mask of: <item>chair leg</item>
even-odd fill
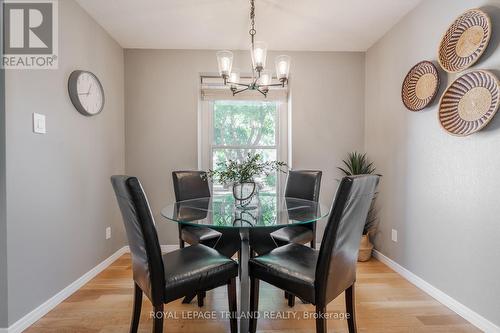
[[[184,297],[183,301],[181,302],[184,304],[190,304],[196,295],[197,294],[191,294],[191,295]]]
[[[251,315],[249,323],[249,332],[252,333],[256,333],[257,323],[257,317],[259,298],[259,280],[256,278],[251,278],[250,295],[250,311]]]
[[[324,315],[326,311],[326,306],[318,306],[317,304],[316,309],[316,316],[317,314],[316,323],[316,333],[327,333],[327,323],[326,318]]]
[[[355,333],[357,332],[357,328],[355,314],[355,285],[353,284],[352,286],[347,289],[346,288],[345,295],[346,307],[346,311],[348,314],[348,329],[349,333]]]
[[[233,333],[237,333],[238,331],[237,310],[237,304],[236,283],[236,278],[232,278],[229,282],[227,286],[228,294],[228,300],[230,315],[230,332]]]
[[[139,286],[138,285],[134,283],[134,296],[133,311],[132,318],[130,326],[130,333],[137,333],[139,324],[141,311],[142,307],[142,299],[143,293]]]
[[[154,307],[154,311],[156,315],[155,315],[153,323],[153,327],[152,332],[155,333],[163,333],[163,313],[164,307],[162,303],[161,305],[155,306]]]
[[[180,248],[184,248],[185,246],[185,242],[182,238],[182,225],[180,224],[178,224],[178,232],[179,242],[179,246]]]
[[[313,239],[312,239],[310,244],[311,248],[316,249],[316,222],[314,222],[312,229],[313,235]]]
[[[197,295],[197,299],[198,307],[203,307],[204,305],[204,299],[206,296],[206,292],[204,291],[200,292],[198,292]]]
[[[290,307],[294,307],[295,303],[295,296],[289,293],[288,296],[288,306]]]

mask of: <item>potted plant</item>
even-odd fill
[[[372,201],[368,215],[364,226],[362,240],[361,238],[358,261],[366,261],[370,259],[372,254],[373,245],[370,241],[370,234],[373,233],[377,226],[378,222],[378,216],[375,204],[377,196],[376,192]],[[356,152],[348,153],[348,158],[343,161],[345,167],[338,167],[339,170],[343,172],[346,176],[350,175],[373,174],[375,173],[375,168],[372,161],[371,163],[366,156],[367,155]]]
[[[268,161],[264,162],[261,154],[254,154],[248,153],[246,159],[241,161],[231,159],[217,163],[216,169],[207,171],[207,178],[225,185],[231,185],[233,189],[232,192],[235,200],[235,204],[240,207],[245,207],[250,203],[257,192],[258,188],[255,182],[256,177],[263,176],[267,176],[273,172],[286,172],[287,163],[279,161]]]

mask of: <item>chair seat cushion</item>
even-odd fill
[[[201,244],[194,245],[162,255],[164,266],[166,284],[165,291],[165,302],[169,302],[176,299],[192,294],[195,292],[209,290],[222,285],[227,284],[230,279],[237,276],[238,272],[238,266],[236,262],[222,255],[217,251],[211,248]]]
[[[311,242],[313,239],[313,231],[307,227],[301,226],[288,226],[275,231],[271,233],[271,237],[276,241],[277,245],[281,245],[290,243],[305,244]]]
[[[215,230],[205,227],[183,226],[181,230],[181,239],[192,245],[209,241],[215,241],[220,238],[222,234]]]
[[[275,249],[265,255],[259,256],[250,260],[250,274],[251,276],[267,282],[275,286],[314,304],[315,296],[315,279],[316,265],[318,258],[319,252],[306,246],[292,243]]]

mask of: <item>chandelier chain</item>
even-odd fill
[[[251,34],[251,39],[252,47],[253,49],[254,42],[254,38],[256,33],[255,24],[255,7],[254,0],[250,0],[250,6],[251,4],[250,12],[251,26],[249,32],[250,36]]]

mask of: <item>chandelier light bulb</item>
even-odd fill
[[[240,74],[239,69],[233,68],[232,72],[231,72],[229,81],[233,83],[239,83],[240,79]]]
[[[227,78],[231,72],[233,59],[233,54],[231,51],[225,50],[223,51],[218,51],[217,54],[217,59],[218,63],[219,73],[222,77]]]
[[[285,55],[281,55],[277,57],[276,57],[275,61],[276,73],[277,78],[281,81],[289,79],[288,78],[290,66],[290,62],[291,58],[289,56]]]
[[[254,69],[258,72],[262,71],[265,68],[267,52],[267,46],[266,42],[258,41],[254,43],[254,44],[251,48],[252,62]]]
[[[271,84],[272,75],[270,71],[269,70],[265,70],[263,71],[262,72],[259,81],[259,85],[261,86],[265,86],[262,88],[268,88],[267,86]]]
[[[229,77],[230,86],[231,90],[236,90],[237,88],[237,84],[241,83],[240,82],[240,73],[239,69],[233,68],[231,73]]]

